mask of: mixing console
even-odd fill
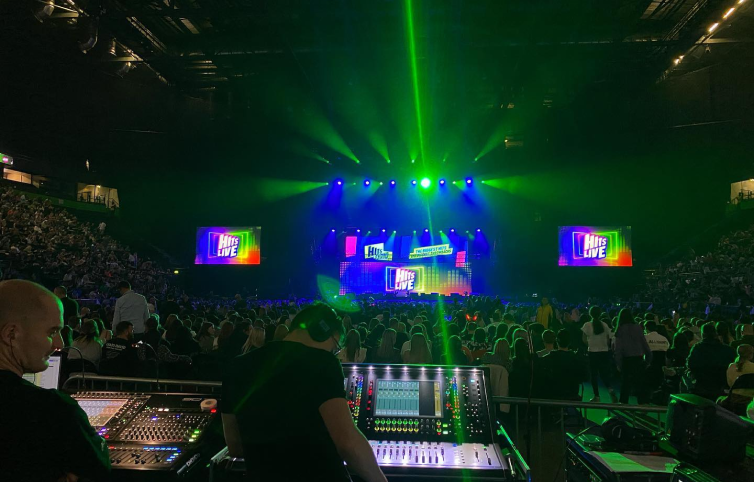
[[[344,365],[346,396],[355,423],[369,440],[378,463],[388,476],[458,476],[472,470],[476,478],[492,479],[503,478],[508,471],[508,464],[495,441],[490,407],[487,401],[487,373],[484,368],[462,367],[430,367],[379,365]]]
[[[72,395],[88,416],[91,424],[108,443],[112,469],[151,470],[175,471],[179,473],[187,471],[201,457],[198,453],[210,424],[217,418],[216,400],[197,395],[140,394],[117,392],[80,392]]]

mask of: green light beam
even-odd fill
[[[413,86],[414,102],[417,126],[417,130],[419,138],[421,159],[423,165],[425,161],[425,151],[423,131],[423,125],[420,94],[419,89],[419,78],[416,53],[415,33],[413,15],[413,0],[404,0],[406,12],[406,24],[408,40],[409,56]]]

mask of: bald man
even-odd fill
[[[734,341],[730,344],[731,348],[735,351],[741,344],[746,344],[754,346],[754,327],[750,324],[744,324],[742,327],[741,335],[740,339]]]
[[[0,478],[4,481],[62,481],[71,482],[84,478],[95,481],[108,479],[110,468],[107,446],[90,425],[86,414],[72,398],[56,390],[42,389],[23,379],[22,374],[42,372],[47,368],[50,355],[64,346],[59,332],[63,326],[61,301],[51,292],[36,283],[20,280],[0,281],[0,456],[4,462],[0,468]]]

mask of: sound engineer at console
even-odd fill
[[[37,373],[46,370],[50,355],[64,346],[60,333],[63,326],[61,302],[53,293],[35,283],[19,280],[0,281],[0,460],[0,481],[46,482],[51,481],[104,480],[108,478],[110,465],[107,446],[90,425],[86,414],[72,398],[58,391],[39,388],[22,378],[23,373]]]
[[[342,349],[340,342],[344,329],[341,320],[331,308],[323,304],[316,304],[303,309],[291,322],[291,332],[284,340],[271,343],[235,359],[226,373],[221,403],[226,440],[231,456],[244,455],[249,481],[320,481],[335,482],[352,480],[342,461],[347,461],[349,470],[368,482],[387,481],[376,461],[369,443],[354,423],[345,398],[343,370],[335,354]]]

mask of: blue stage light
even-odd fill
[[[357,233],[361,233],[361,230],[359,229],[356,230]]]
[[[343,184],[343,181],[339,179],[337,179],[336,182],[337,185],[340,186]]]
[[[364,184],[365,186],[369,186],[371,184],[370,179],[369,181],[368,179],[364,181]]]
[[[421,181],[421,186],[426,189],[427,188],[429,187],[431,183],[430,179],[426,178],[423,178]]]
[[[425,228],[424,231],[426,233],[430,232],[429,231],[429,229]]]
[[[331,232],[334,233],[337,231],[333,228],[332,230],[331,228]]]
[[[396,181],[395,180],[391,180],[390,182],[390,186],[394,186],[396,185]]]
[[[381,229],[381,232],[384,233],[386,232],[386,229],[382,228],[384,229]]]
[[[453,228],[451,228],[450,231],[451,233],[455,233],[455,229]]]
[[[443,186],[444,186],[446,182],[445,179],[440,179],[439,182],[440,185]]]
[[[417,181],[416,180],[412,180],[411,182],[412,186],[416,186],[417,185]]]
[[[471,177],[467,177],[466,180],[466,184],[468,185],[472,184],[473,181]]]
[[[481,228],[477,228],[476,231],[477,232],[481,232]]]

